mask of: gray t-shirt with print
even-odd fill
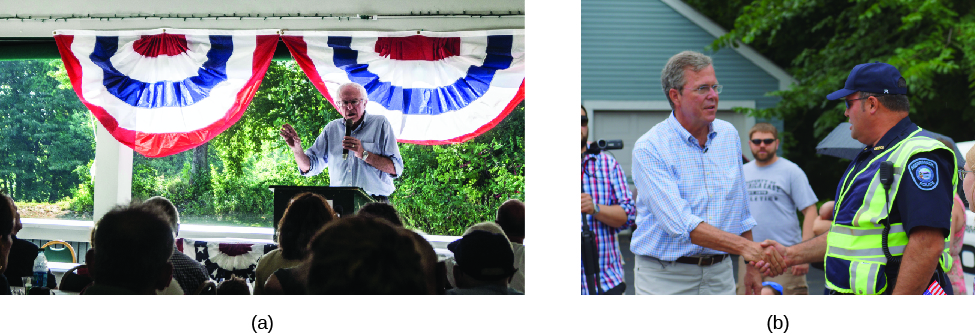
[[[804,172],[796,164],[780,157],[772,164],[761,168],[753,161],[743,165],[745,184],[749,199],[750,212],[758,224],[753,228],[752,233],[753,240],[760,242],[769,238],[789,247],[803,240],[798,218],[797,211],[815,204],[818,200],[810,185]]]

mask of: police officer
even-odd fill
[[[774,246],[785,258],[788,266],[825,259],[826,294],[951,294],[951,284],[944,273],[949,271],[952,262],[948,253],[948,240],[953,192],[957,183],[956,162],[953,151],[936,140],[918,135],[921,129],[908,118],[909,105],[905,80],[896,68],[889,64],[879,63],[859,64],[853,68],[843,88],[826,96],[829,100],[843,99],[851,126],[851,137],[867,145],[849,165],[837,188],[834,219],[829,233],[790,247],[784,247],[774,241],[763,242],[763,246]]]

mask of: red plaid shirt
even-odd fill
[[[616,160],[606,154],[585,154],[582,163],[582,192],[592,196],[594,203],[608,206],[615,205],[621,206],[627,214],[627,222],[619,228],[615,228],[593,219],[591,215],[581,214],[582,219],[588,223],[595,236],[598,253],[599,269],[600,291],[606,291],[622,283],[624,279],[623,259],[618,246],[617,233],[631,226],[635,220],[636,210],[626,183],[624,172]],[[581,267],[581,290],[583,295],[589,294],[584,269]]]

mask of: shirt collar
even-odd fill
[[[360,123],[357,127],[353,129],[353,131],[357,131],[365,126],[366,114],[366,110],[363,110],[362,114],[360,118]]]
[[[878,154],[884,152],[884,150],[891,147],[905,138],[918,129],[918,126],[911,121],[909,117],[904,117],[893,127],[885,133],[883,137],[879,140],[875,146],[866,145],[865,150],[871,151],[872,154]]]
[[[596,160],[599,153],[591,153],[585,152],[582,161],[584,164],[590,160]]]
[[[673,109],[670,115],[667,120],[675,132],[689,145],[697,145],[697,147],[700,147],[700,143],[698,143],[696,138],[685,129],[676,119]],[[714,139],[717,134],[716,130],[715,132],[713,121],[708,126],[709,130],[708,137],[709,140]]]

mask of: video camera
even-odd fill
[[[619,139],[611,140],[606,140],[600,139],[589,144],[586,153],[591,154],[598,154],[603,151],[610,150],[616,150],[623,149],[623,141]]]

